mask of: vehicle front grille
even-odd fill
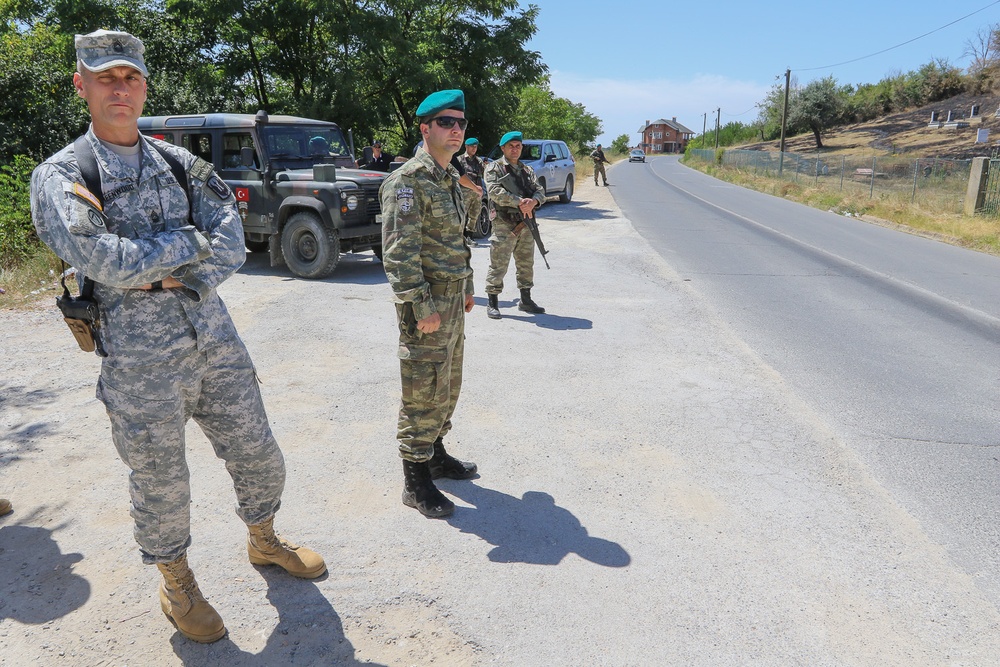
[[[373,186],[367,186],[363,187],[365,199],[365,212],[367,216],[372,217],[381,213],[381,208],[379,194],[379,185],[377,184]]]

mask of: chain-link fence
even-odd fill
[[[941,211],[962,213],[970,174],[971,160],[955,160],[936,158],[871,157],[840,156],[727,149],[723,153],[722,166],[773,178],[778,178],[808,185],[873,197],[880,195],[891,195],[914,202],[926,203]],[[716,155],[713,150],[690,150],[688,156],[705,161],[716,161]]]

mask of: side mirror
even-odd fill
[[[553,154],[549,154],[545,156],[545,161],[546,163],[556,161],[557,157]]]
[[[255,157],[253,148],[249,146],[243,146],[240,151],[240,163],[243,168],[253,168],[254,166]]]

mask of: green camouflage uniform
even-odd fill
[[[193,226],[189,220],[189,198],[162,156],[149,144],[157,140],[140,137],[140,172],[94,137],[92,129],[85,135],[99,165],[104,208],[86,190],[72,144],[36,167],[31,180],[32,217],[40,238],[59,256],[95,282],[105,350],[96,396],[108,409],[115,447],[128,468],[136,539],[145,563],[167,563],[183,555],[190,543],[190,486],[185,454],[185,424],[193,416],[232,475],[238,501],[237,513],[249,526],[269,519],[279,507],[285,478],[284,460],[268,424],[251,359],[215,289],[241,266],[245,258],[243,231],[232,193],[208,163],[173,145],[158,143],[187,169]],[[186,287],[156,291],[133,289],[171,275]]]
[[[486,280],[486,294],[500,294],[503,290],[503,281],[513,254],[518,289],[524,290],[533,288],[533,268],[535,244],[531,233],[524,227],[515,235],[514,228],[521,222],[521,213],[518,207],[522,197],[519,193],[515,174],[523,174],[522,179],[528,186],[528,192],[523,197],[536,199],[540,207],[545,201],[545,195],[531,167],[520,162],[515,166],[510,164],[504,156],[486,166],[485,179],[490,200],[496,205],[497,213],[491,237],[490,264]]]
[[[414,462],[428,461],[432,457],[434,441],[448,433],[461,388],[464,346],[465,294],[473,294],[471,254],[462,232],[465,216],[458,174],[454,167],[441,168],[427,151],[420,149],[415,157],[387,177],[380,188],[383,220],[383,263],[389,283],[394,293],[397,313],[402,394],[397,435],[401,457]],[[441,315],[441,327],[432,334],[424,334],[416,328],[417,321],[436,313]]]
[[[466,230],[474,231],[482,210],[482,197],[473,190],[463,187],[463,194],[467,217]],[[458,158],[470,179],[478,185],[484,186],[483,179],[485,164],[481,158],[464,153]]]
[[[601,148],[597,148],[591,153],[591,157],[594,161],[594,179],[595,185],[598,185],[598,174],[603,181],[604,185],[607,185],[607,178],[604,165],[607,160],[603,151]]]

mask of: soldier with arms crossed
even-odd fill
[[[147,97],[143,43],[128,33],[101,31],[75,37],[78,63],[73,85],[89,107],[92,123],[85,135],[38,166],[31,177],[32,217],[40,238],[91,282],[99,308],[104,356],[96,393],[109,414],[114,445],[128,469],[135,537],[145,563],[157,565],[163,578],[160,588],[161,609],[184,636],[199,642],[213,642],[227,632],[220,616],[204,598],[186,561],[191,541],[189,472],[185,458],[185,423],[193,417],[225,463],[235,485],[238,516],[248,525],[248,560],[257,565],[277,564],[295,576],[314,579],[327,569],[321,556],[277,537],[272,526],[286,479],[283,457],[269,427],[251,360],[216,290],[245,260],[243,232],[232,193],[209,164],[183,149],[139,135],[137,123]],[[95,180],[99,191],[91,193],[86,184]],[[209,560],[224,560],[224,554],[209,554]],[[179,169],[188,187],[178,182]]]
[[[423,144],[414,157],[387,177],[380,188],[383,216],[383,264],[396,301],[402,394],[396,437],[404,471],[403,503],[429,517],[444,517],[454,512],[454,504],[435,487],[433,478],[471,479],[476,473],[477,465],[460,461],[447,453],[442,440],[449,431],[462,383],[465,314],[474,306],[470,250],[463,235],[465,213],[458,171],[449,163],[463,142],[466,123],[464,94],[459,90],[444,90],[429,95],[416,110]]]

